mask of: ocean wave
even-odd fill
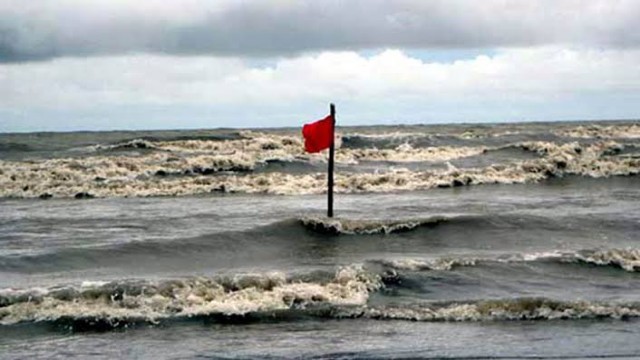
[[[593,138],[597,139],[616,138],[626,138],[635,139],[640,138],[640,123],[633,123],[635,124],[615,125],[611,125],[607,126],[603,125],[590,125],[582,126],[584,125],[562,130],[557,132],[558,135],[567,137],[578,138]]]
[[[203,135],[194,134],[190,135],[164,134],[162,130],[154,133],[156,135],[141,134],[141,136],[133,138],[125,138],[111,143],[101,144],[97,144],[87,147],[94,151],[103,151],[129,149],[155,149],[162,148],[162,144],[168,144],[186,142],[219,143],[220,142],[247,139],[249,136],[244,135],[252,133],[249,131],[235,131],[226,133]]]
[[[451,146],[435,147],[423,147],[415,148],[408,143],[404,143],[392,149],[378,149],[374,148],[352,149],[345,149],[337,153],[336,160],[345,163],[357,163],[361,161],[372,161],[407,162],[440,162],[463,158],[482,154],[487,152],[489,149],[483,146],[469,147],[455,147]]]
[[[228,277],[179,279],[156,282],[144,281],[120,281],[105,283],[95,283],[47,289],[14,290],[8,289],[0,291],[0,324],[7,325],[28,322],[51,322],[67,320],[91,321],[115,325],[131,322],[141,322],[155,323],[160,321],[210,315],[239,316],[255,313],[290,310],[303,310],[308,307],[319,306],[361,306],[366,304],[370,292],[377,290],[382,284],[379,277],[356,266],[346,266],[337,270],[334,275],[319,281],[307,281],[303,278],[289,277],[279,272],[237,275]]]
[[[34,273],[64,269],[79,269],[95,266],[113,266],[137,259],[154,263],[159,259],[171,261],[209,254],[217,254],[221,243],[237,244],[240,239],[245,246],[263,246],[265,240],[279,247],[287,247],[291,244],[316,239],[320,236],[343,236],[347,237],[370,236],[381,236],[402,241],[406,238],[416,239],[437,228],[447,232],[454,232],[458,229],[476,229],[480,231],[495,229],[496,223],[500,226],[525,226],[530,229],[538,229],[542,226],[555,226],[548,218],[513,216],[479,216],[458,214],[454,215],[399,219],[357,219],[330,218],[306,215],[302,217],[290,218],[270,223],[246,224],[240,228],[232,229],[221,229],[187,238],[182,238],[178,241],[169,241],[161,239],[149,239],[142,241],[134,239],[108,244],[96,244],[90,247],[43,248],[37,249],[27,246],[14,249],[0,256],[0,271],[23,273]],[[454,267],[469,262],[479,262],[492,259],[444,258],[434,263],[429,259],[408,258],[404,260],[390,259],[387,263],[388,267],[396,266],[396,270],[410,270],[411,266],[436,269],[446,267]],[[510,255],[514,260],[520,260],[517,255]],[[406,233],[400,238],[395,237],[399,233]],[[473,243],[474,239],[470,236],[469,243]]]
[[[89,197],[176,196],[215,192],[266,193],[271,194],[316,194],[325,192],[326,173],[322,172],[302,173],[286,173],[286,164],[282,172],[259,172],[256,168],[275,161],[312,164],[325,161],[323,155],[303,154],[300,139],[280,135],[257,136],[251,139],[213,142],[203,149],[202,141],[181,141],[180,145],[154,144],[155,148],[164,150],[139,156],[93,156],[84,158],[54,159],[39,161],[0,161],[0,197],[79,197]],[[391,167],[375,172],[338,172],[335,176],[335,192],[340,193],[385,192],[421,190],[435,188],[497,183],[501,184],[532,183],[556,176],[573,175],[596,177],[632,175],[640,173],[640,158],[616,156],[624,146],[611,140],[588,145],[573,143],[559,145],[551,142],[526,142],[508,146],[539,154],[538,158],[474,168],[459,169],[449,163],[446,168],[417,171]],[[415,149],[401,146],[393,150],[338,149],[337,159],[345,163],[384,159],[400,163],[413,159],[419,161],[452,159],[485,152],[487,147],[459,148],[448,147]],[[185,151],[192,146],[196,148],[196,152]]]
[[[434,322],[540,321],[556,320],[605,319],[626,319],[640,317],[640,302],[613,302],[578,300],[560,300],[538,297],[449,301],[425,301],[384,305],[368,304],[369,294],[382,286],[378,280],[359,277],[352,268],[337,272],[334,278],[325,283],[289,282],[282,274],[263,275],[226,284],[217,280],[200,278],[196,279],[166,281],[154,284],[148,282],[130,283],[114,282],[98,285],[27,291],[3,291],[0,295],[0,325],[5,326],[20,324],[57,323],[70,326],[73,330],[118,328],[140,323],[153,325],[193,319],[203,319],[231,323],[241,323],[257,321],[295,320],[306,317],[316,317],[346,320],[356,318]]]
[[[613,303],[582,301],[564,301],[541,298],[517,298],[519,299],[491,300],[484,300],[468,302],[438,303],[426,303],[397,306],[367,307],[355,311],[351,310],[344,313],[342,317],[363,317],[373,319],[423,321],[429,322],[438,321],[451,321],[455,322],[470,321],[558,320],[599,319],[607,318],[616,319],[623,319],[640,317],[640,303]]]
[[[258,223],[237,229],[221,229],[187,238],[182,238],[178,241],[169,241],[164,239],[130,240],[123,239],[119,242],[85,247],[42,248],[38,249],[27,246],[16,248],[0,256],[0,271],[19,273],[37,273],[64,270],[76,270],[98,266],[115,267],[135,261],[156,264],[160,262],[179,263],[194,256],[207,258],[209,254],[216,257],[222,244],[228,243],[237,246],[262,247],[267,242],[278,248],[287,248],[293,245],[317,240],[318,236],[343,236],[347,237],[370,236],[381,236],[395,238],[394,234],[406,233],[404,237],[418,238],[437,227],[446,227],[445,231],[456,231],[456,229],[492,229],[496,220],[503,226],[506,224],[521,225],[523,217],[491,216],[448,215],[419,218],[397,219],[354,219],[328,218],[308,216],[285,219],[268,224]],[[446,258],[435,264],[430,262],[424,267],[433,268],[449,267],[475,260]],[[525,224],[533,229],[538,229],[541,223],[547,223],[549,219],[528,217]],[[421,259],[407,259],[406,262],[418,266]],[[402,238],[393,241],[404,241]]]
[[[432,270],[445,271],[449,271],[459,267],[474,266],[481,262],[489,261],[478,258],[441,258],[428,260],[411,258],[403,258],[399,259],[385,259],[369,260],[368,263],[374,264],[393,271],[428,271]]]
[[[640,272],[640,249],[627,248],[629,249],[617,249],[595,250],[587,250],[579,252],[574,255],[575,260],[589,264],[600,266],[612,266],[620,268],[630,272]]]
[[[308,154],[304,152],[302,139],[297,136],[291,136],[246,132],[243,139],[224,141],[188,140],[178,141],[165,141],[154,143],[143,142],[153,148],[180,154],[209,154],[232,155],[239,153],[252,155],[256,162],[261,162],[266,158],[282,159],[304,158],[319,161],[325,161],[325,157],[321,154]],[[390,149],[380,149],[373,147],[355,149],[343,148],[341,142],[342,136],[337,136],[336,150],[336,162],[346,164],[352,164],[362,161],[417,162],[422,161],[439,162],[481,154],[488,150],[484,146],[466,147],[443,146],[439,147],[421,147],[415,148],[406,141]],[[126,142],[124,146],[130,146]]]
[[[505,257],[501,261],[516,262],[522,261],[527,262],[535,262],[539,261],[546,262],[571,263],[586,264],[592,266],[612,267],[621,269],[630,272],[640,272],[640,250],[633,248],[618,249],[615,248],[611,249],[586,249],[575,251],[555,251],[525,254],[517,254]]]
[[[504,255],[496,259],[487,258],[461,259],[450,259],[454,265],[458,265],[458,261],[465,266],[495,262],[515,263],[522,262],[550,262],[564,264],[583,264],[592,266],[611,267],[618,268],[630,272],[640,272],[640,250],[634,248],[618,249],[615,248],[611,249],[586,249],[574,251],[563,251],[559,250],[542,252]],[[431,264],[427,262],[423,267],[428,268]]]
[[[156,147],[153,142],[143,139],[134,139],[107,145],[100,144],[92,146],[91,149],[98,151],[123,150],[124,149],[155,149]]]
[[[383,149],[392,148],[405,143],[429,142],[435,135],[417,132],[408,132],[392,131],[394,132],[374,133],[352,133],[344,134],[340,137],[343,147],[349,149],[370,148],[374,147]]]
[[[568,262],[576,259],[578,253],[553,251],[549,252],[532,253],[516,254],[504,254],[498,257],[472,257],[468,256],[431,258],[427,259],[417,258],[371,259],[367,260],[367,264],[381,267],[384,272],[391,273],[403,272],[407,271],[411,272],[432,271],[450,271],[458,269],[462,267],[487,266],[498,263],[545,262],[551,261]]]
[[[379,265],[386,269],[401,271],[428,271],[433,270],[448,271],[463,267],[469,267],[483,265],[489,266],[493,263],[524,263],[531,262],[567,264],[584,264],[592,266],[611,267],[618,268],[630,272],[640,272],[640,250],[632,248],[624,249],[586,249],[574,251],[563,251],[559,250],[542,252],[528,253],[504,254],[496,258],[486,257],[447,257],[432,259],[408,258],[368,260],[368,263]]]
[[[389,320],[433,321],[479,321],[623,318],[640,317],[640,303],[625,304],[588,301],[562,301],[543,298],[485,299],[469,301],[423,302],[395,305],[369,301],[370,295],[388,286],[404,286],[397,279],[403,276],[402,272],[427,271],[451,271],[463,267],[488,266],[496,262],[531,262],[586,263],[602,266],[613,266],[636,272],[638,268],[624,261],[637,261],[638,250],[583,250],[575,252],[554,252],[515,255],[492,258],[449,257],[432,259],[390,259],[368,260],[363,263],[341,266],[333,272],[322,270],[304,273],[287,274],[277,271],[157,280],[136,279],[109,281],[88,281],[78,284],[61,285],[48,288],[0,289],[0,324],[5,326],[23,323],[63,323],[83,327],[115,328],[135,323],[155,324],[170,321],[178,321],[204,317],[222,321],[244,321],[303,316],[339,318],[365,318]]]
[[[335,235],[360,235],[383,234],[389,234],[410,231],[420,227],[430,227],[435,226],[440,223],[448,221],[447,217],[434,217],[422,219],[396,220],[376,220],[354,219],[325,218],[317,217],[305,217],[300,219],[300,223],[306,228],[312,231],[324,234]]]

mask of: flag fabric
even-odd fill
[[[319,152],[330,147],[333,141],[334,128],[333,130],[334,123],[332,115],[329,115],[323,119],[304,125],[302,131],[305,142],[305,150],[310,153],[314,153]]]

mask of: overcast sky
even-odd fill
[[[0,0],[0,131],[32,131],[293,126],[324,116],[330,101],[337,103],[339,124],[421,123],[640,118],[640,0],[408,0],[396,1],[368,0],[338,1],[150,0]]]

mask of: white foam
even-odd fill
[[[402,259],[380,260],[373,261],[395,270],[406,271],[421,271],[428,270],[449,271],[457,267],[466,266],[474,266],[481,260],[474,258],[441,258],[432,260],[428,260],[411,258],[406,258]]]
[[[88,194],[99,197],[176,196],[204,193],[215,191],[278,194],[318,194],[325,191],[326,173],[294,174],[270,172],[266,173],[250,173],[254,169],[268,160],[277,159],[316,162],[325,161],[323,154],[304,154],[300,139],[296,137],[267,134],[252,134],[250,139],[222,141],[204,141],[196,140],[154,143],[155,148],[165,150],[138,156],[98,156],[30,161],[0,161],[0,197],[36,197],[41,196],[70,197]],[[394,168],[374,173],[336,173],[334,190],[338,193],[384,192],[421,190],[442,187],[497,183],[504,184],[533,183],[554,176],[569,174],[593,177],[640,174],[640,159],[631,157],[604,156],[622,146],[610,140],[586,146],[574,143],[560,145],[549,142],[527,142],[516,145],[539,154],[541,158],[500,165],[492,165],[484,168],[460,169],[450,166],[443,170],[416,171],[400,168]],[[392,150],[362,149],[340,149],[337,154],[338,160],[352,163],[371,160],[406,161],[437,161],[474,155],[486,151],[484,147],[464,147],[414,148],[404,145]],[[202,173],[217,173],[217,176],[203,176]]]
[[[387,234],[408,231],[424,225],[433,225],[448,220],[442,217],[437,217],[421,219],[393,220],[376,220],[354,219],[327,218],[315,217],[305,217],[300,220],[303,226],[315,231],[332,234],[345,234],[349,235],[364,234]]]
[[[366,303],[370,292],[379,288],[383,284],[378,276],[367,272],[359,265],[340,267],[332,279],[324,282],[289,281],[284,274],[277,272],[258,274],[237,275],[230,279],[195,278],[171,281],[157,284],[150,283],[140,285],[133,290],[124,285],[108,283],[97,287],[98,283],[92,283],[89,288],[82,288],[77,292],[61,294],[50,291],[44,293],[34,301],[19,299],[9,305],[0,308],[0,324],[7,325],[24,322],[52,321],[65,318],[76,319],[99,319],[104,321],[137,320],[154,322],[163,319],[215,314],[233,315],[300,308],[315,304],[322,304],[336,306],[361,306]]]
[[[627,271],[632,272],[640,271],[640,249],[627,248],[629,249],[614,249],[591,251],[586,251],[580,252],[575,255],[575,258],[581,261],[595,265],[606,266],[610,265],[617,266]]]
[[[466,303],[455,303],[442,305],[426,303],[418,305],[398,307],[381,307],[363,308],[360,316],[378,319],[387,319],[421,321],[500,321],[533,320],[580,319],[608,318],[619,319],[633,317],[640,317],[640,304],[632,304],[601,303],[584,301],[558,301],[546,299],[531,299],[526,298],[510,300],[491,300]]]
[[[589,125],[587,126],[583,125],[559,131],[557,132],[561,136],[580,138],[640,138],[640,124],[623,125],[612,125],[608,126],[600,125]]]

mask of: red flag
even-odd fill
[[[329,115],[321,120],[311,123],[303,125],[302,133],[305,140],[305,150],[310,153],[319,152],[330,147],[333,140],[333,129],[334,123],[332,115]]]

